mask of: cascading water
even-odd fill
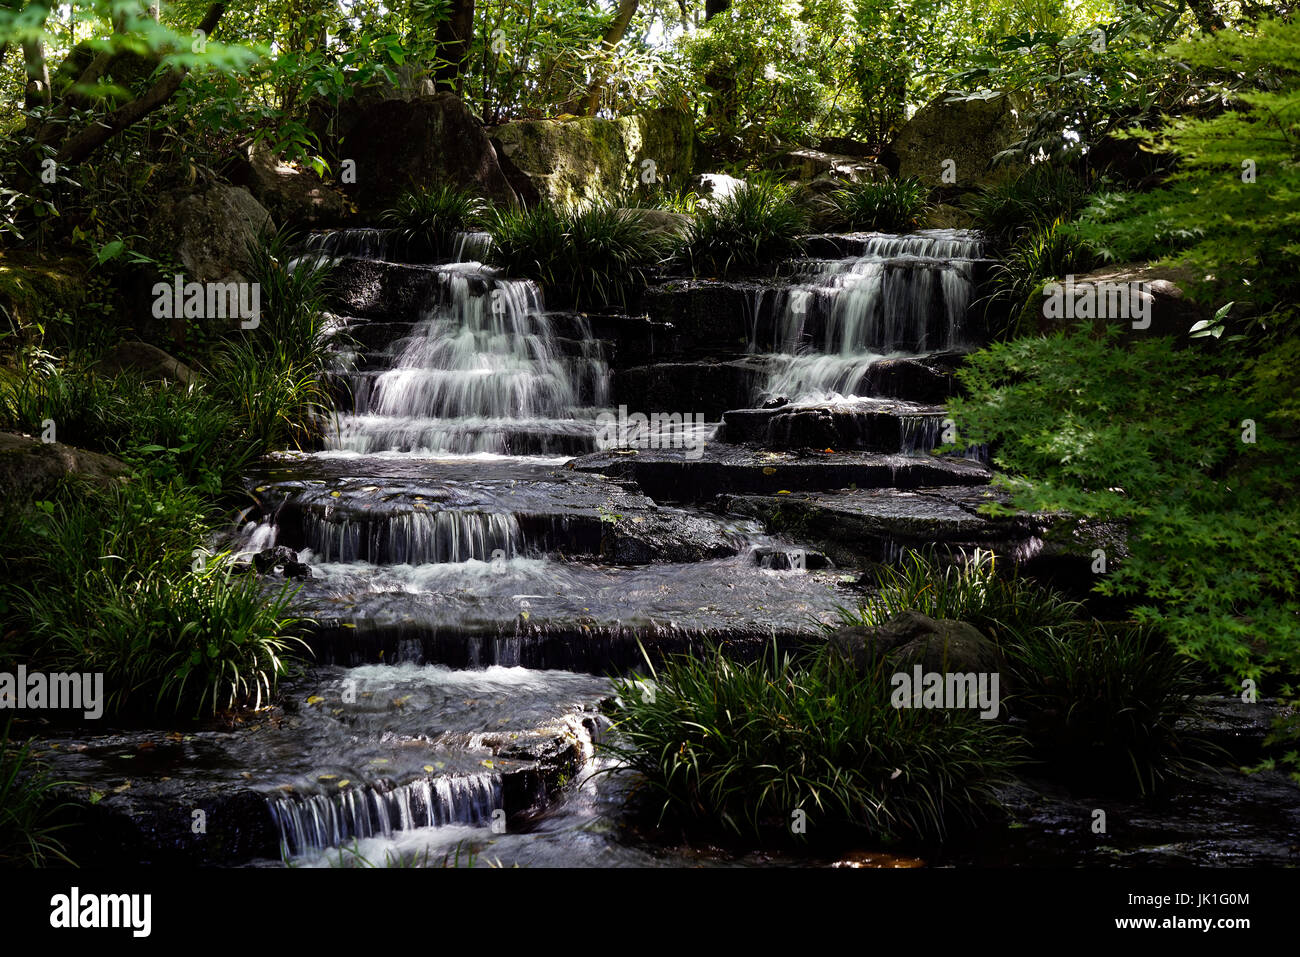
[[[951,230],[907,236],[882,236],[866,239],[859,257],[802,264],[793,275],[794,286],[764,291],[758,303],[751,352],[771,352],[768,375],[759,392],[762,400],[782,395],[794,401],[865,395],[869,368],[882,358],[950,350],[964,345],[964,323],[974,284],[973,260],[982,253],[979,241]],[[758,317],[770,309],[775,318],[773,340],[760,342]]]
[[[502,808],[502,783],[499,775],[478,775],[419,779],[385,791],[374,787],[354,788],[338,794],[274,798],[270,803],[271,813],[280,831],[282,857],[290,858],[339,846],[350,841],[380,836],[391,837],[395,831],[458,824],[481,826],[492,820],[494,810]]]
[[[561,341],[533,283],[497,278],[475,264],[438,270],[439,299],[405,337],[393,343],[386,369],[351,373],[354,412],[341,414],[326,443],[329,449],[359,453],[396,452],[459,454],[574,454],[595,449],[595,415],[608,403],[609,371],[600,348],[579,317],[570,317],[576,339]]]

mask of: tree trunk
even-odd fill
[[[452,0],[450,13],[447,19],[439,23],[435,35],[440,62],[435,67],[434,78],[438,91],[459,92],[461,76],[469,51],[469,46],[472,38],[475,7],[474,0]]]
[[[78,165],[112,138],[166,103],[180,86],[188,71],[186,67],[175,67],[160,79],[145,93],[92,123],[64,141],[56,153],[56,162],[62,165]],[[225,3],[219,2],[211,5],[197,28],[210,37],[225,10]]]

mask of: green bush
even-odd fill
[[[1013,506],[1032,511],[1059,511],[1126,524],[1128,554],[1096,579],[1099,593],[1134,601],[1137,619],[1159,627],[1183,652],[1221,672],[1238,691],[1241,679],[1277,675],[1283,686],[1300,668],[1300,509],[1294,491],[1300,484],[1300,461],[1295,454],[1295,397],[1277,391],[1296,350],[1277,356],[1278,368],[1251,357],[1247,343],[1201,339],[1180,347],[1168,338],[1132,337],[1114,324],[1097,333],[1089,328],[996,344],[970,356],[958,375],[967,393],[949,404],[963,445],[990,444],[998,483],[1011,492]],[[990,503],[983,510],[995,514],[1006,510]]]
[[[1021,575],[998,575],[992,553],[977,550],[968,560],[942,566],[932,557],[912,550],[897,567],[881,566],[875,572],[874,593],[856,610],[839,610],[844,624],[879,627],[901,612],[915,610],[932,618],[962,621],[973,625],[999,645],[1010,672],[1004,683],[1009,714],[1026,721],[1025,731],[1037,755],[1052,773],[1093,786],[1112,786],[1146,793],[1190,766],[1176,725],[1191,712],[1190,696],[1196,691],[1191,662],[1153,629],[1122,623],[1105,624],[1085,618],[1083,606]]]
[[[32,759],[30,744],[26,742],[20,744],[10,740],[11,722],[7,721],[0,733],[0,867],[41,867],[54,858],[66,863],[72,863],[66,855],[64,846],[55,834],[64,827],[50,822],[54,810],[51,792],[57,783],[41,765]]]
[[[1015,765],[1018,739],[999,724],[981,720],[971,712],[895,708],[884,674],[858,675],[840,655],[823,653],[797,660],[772,649],[760,662],[737,664],[715,649],[703,657],[676,656],[641,676],[619,682],[615,737],[604,746],[642,776],[659,804],[660,820],[669,815],[684,823],[718,828],[734,836],[774,837],[789,832],[794,810],[806,812],[809,835],[928,840],[942,839],[955,825],[977,821],[995,804],[991,787]]]
[[[999,575],[993,553],[982,549],[953,563],[940,565],[932,553],[912,550],[905,553],[898,565],[879,565],[874,572],[873,594],[856,609],[838,609],[843,624],[878,627],[904,611],[917,611],[931,618],[965,621],[996,639],[1005,634],[1019,634],[1036,628],[1060,626],[1075,621],[1082,612],[1082,605],[1016,574]]]
[[[1117,623],[1081,622],[1067,626],[1027,629],[1006,642],[1004,649],[1012,664],[1013,714],[1028,720],[1028,735],[1040,759],[1056,774],[1093,788],[1118,786],[1148,795],[1169,779],[1183,774],[1195,763],[1177,724],[1193,713],[1192,697],[1198,689],[1191,662],[1153,629]]]
[[[986,317],[991,317],[990,329],[995,339],[1037,331],[1021,328],[1021,318],[1033,297],[1038,296],[1044,283],[1058,278],[1085,273],[1098,264],[1099,258],[1092,248],[1071,227],[1059,219],[1050,224],[1022,237],[1014,243],[1003,260],[993,268],[989,292],[982,302]]]
[[[831,194],[830,199],[830,216],[835,228],[892,232],[904,232],[916,229],[928,207],[926,188],[915,178],[889,179],[852,184]]]
[[[426,189],[408,191],[399,198],[394,206],[382,213],[381,222],[396,229],[406,245],[405,252],[408,258],[416,259],[448,257],[454,249],[457,233],[478,229],[485,224],[488,205],[483,199],[471,191],[447,184],[437,184]]]
[[[649,270],[661,263],[667,251],[667,239],[645,228],[637,216],[609,202],[600,202],[565,210],[545,203],[530,209],[497,210],[489,226],[493,238],[489,258],[509,276],[533,279],[574,305],[598,308],[608,305],[625,305],[630,295],[645,284]]]
[[[799,254],[804,249],[801,235],[808,227],[807,218],[802,210],[791,202],[791,187],[769,179],[755,179],[739,187],[730,195],[722,199],[699,204],[676,253],[677,262],[695,276],[719,276],[735,271],[754,270],[784,258]]]
[[[1015,177],[982,189],[966,202],[976,228],[981,230],[997,250],[1006,250],[1018,239],[1047,229],[1059,220],[1069,221],[1087,204],[1089,192],[1086,183],[1071,170],[1050,164],[1037,164]]]

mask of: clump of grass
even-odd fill
[[[695,276],[717,276],[736,271],[753,271],[801,252],[803,248],[802,234],[808,229],[807,215],[791,201],[792,187],[770,179],[755,179],[736,188],[730,195],[718,200],[702,202],[696,207],[694,220],[687,228],[676,252],[676,261]]]
[[[598,202],[567,209],[545,204],[529,209],[498,209],[489,226],[492,237],[490,260],[510,275],[533,279],[574,305],[598,308],[606,305],[625,306],[631,294],[645,285],[649,270],[658,265],[667,253],[668,239],[654,231],[646,229],[636,213],[607,202]]]
[[[55,835],[67,825],[53,824],[53,817],[57,809],[52,798],[52,791],[58,784],[42,766],[32,758],[29,742],[18,743],[10,740],[11,721],[7,721],[0,733],[0,867],[41,867],[53,858],[68,864],[74,863],[67,857],[65,846]]]
[[[1098,264],[1098,255],[1068,224],[1059,219],[1017,241],[992,273],[990,290],[983,303],[986,316],[1005,317],[999,329],[997,322],[991,323],[995,337],[1004,339],[1037,331],[1023,328],[1023,315],[1045,282],[1065,276],[1085,273]]]
[[[1065,626],[1031,629],[1010,639],[1004,646],[1014,670],[1015,712],[1029,722],[1029,735],[1039,756],[1055,774],[1093,786],[1132,788],[1147,795],[1168,781],[1185,774],[1198,761],[1179,732],[1178,723],[1193,714],[1193,696],[1197,690],[1191,661],[1178,653],[1171,643],[1150,629],[1124,623],[1106,624],[1089,620]]]
[[[893,178],[851,184],[831,194],[829,201],[829,219],[836,228],[898,232],[910,231],[917,228],[928,207],[926,189],[915,177],[897,179]]]
[[[642,776],[658,802],[661,822],[667,816],[688,825],[718,827],[730,835],[769,838],[790,833],[795,811],[805,812],[809,835],[939,841],[956,826],[978,820],[994,806],[993,787],[1016,764],[1016,738],[1004,726],[980,720],[970,712],[894,708],[883,673],[859,674],[840,656],[826,653],[798,658],[771,650],[759,661],[747,664],[730,661],[715,647],[704,657],[679,656],[619,684],[615,738],[604,746]]]
[[[997,643],[1008,666],[1009,713],[1027,722],[1027,736],[1050,772],[1072,779],[1085,779],[1093,785],[1129,788],[1145,794],[1192,766],[1177,724],[1191,713],[1191,697],[1196,689],[1191,662],[1158,634],[1123,623],[1102,623],[1085,617],[1083,606],[1022,576],[998,576],[991,553],[978,551],[968,560],[942,567],[925,553],[909,552],[898,566],[878,569],[875,593],[856,610],[840,609],[844,624],[878,627],[903,611],[914,610],[935,619],[959,620],[972,624]]]
[[[978,549],[969,555],[963,554],[961,560],[941,566],[930,552],[909,550],[896,565],[880,566],[875,571],[874,594],[856,609],[838,609],[843,624],[878,627],[904,611],[917,611],[931,618],[965,621],[996,639],[1002,635],[1020,634],[1036,628],[1059,626],[1075,621],[1082,613],[1082,605],[1022,577],[998,575],[994,553]]]
[[[211,528],[213,506],[194,487],[138,476],[125,485],[100,492],[81,489],[6,515],[0,526],[7,542],[5,579],[0,588],[0,624],[9,638],[0,661],[10,659],[49,671],[103,671],[105,676],[106,706],[112,713],[182,715],[263,703],[288,666],[286,656],[305,647],[292,635],[297,621],[288,614],[289,591],[267,595],[256,577],[234,575],[222,556],[208,558],[194,548]]]
[[[382,214],[381,221],[396,230],[404,242],[406,255],[411,259],[440,258],[450,255],[454,248],[457,234],[481,228],[485,224],[488,208],[486,201],[474,192],[452,185],[439,183],[423,190],[411,190],[401,195],[393,206]]]
[[[1047,164],[1038,164],[1016,177],[982,189],[966,202],[976,227],[982,230],[995,248],[1006,249],[1018,239],[1041,230],[1059,220],[1069,220],[1088,202],[1089,190],[1085,182],[1070,170]]]

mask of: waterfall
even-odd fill
[[[397,341],[390,365],[381,371],[350,374],[355,410],[340,416],[326,442],[329,449],[364,453],[388,451],[427,453],[576,454],[595,449],[594,416],[609,399],[609,370],[600,346],[581,317],[568,320],[575,338],[562,339],[542,307],[540,292],[532,282],[500,279],[483,270],[460,268],[437,271],[440,295],[407,337]]]
[[[442,510],[438,511],[409,511],[363,518],[312,513],[303,517],[305,540],[320,562],[368,562],[374,564],[454,563],[515,557],[521,550],[522,536],[518,521],[512,513]]]
[[[348,841],[378,836],[391,836],[395,831],[452,824],[481,826],[491,822],[494,811],[502,807],[502,784],[499,775],[472,775],[455,777],[423,778],[386,791],[375,787],[355,787],[332,794],[319,794],[306,797],[288,796],[269,799],[271,814],[280,832],[282,856],[287,858],[338,846]]]
[[[863,243],[863,253],[859,257],[802,264],[794,273],[795,284],[783,290],[768,291],[755,302],[755,327],[750,351],[763,351],[758,318],[764,308],[774,309],[772,356],[766,381],[759,390],[761,399],[783,395],[793,400],[861,395],[870,366],[885,356],[943,351],[966,346],[964,322],[974,285],[973,259],[981,253],[979,241],[949,232],[930,234],[872,237]]]

